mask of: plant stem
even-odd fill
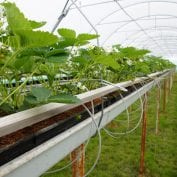
[[[0,102],[0,106],[4,103],[16,92],[26,84],[30,77],[34,76],[33,75],[36,71],[36,69],[34,69],[33,73],[30,74],[29,77],[27,77],[25,81],[11,93],[5,98]]]

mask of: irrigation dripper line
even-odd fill
[[[94,118],[94,114],[92,114],[88,108],[83,104],[83,106],[87,111],[92,119],[93,122],[96,128],[99,139],[99,146],[97,156],[95,161],[93,165],[83,177],[86,177],[87,176],[93,171],[97,164],[99,159],[100,159],[101,152],[102,146],[102,139],[101,135],[100,130]],[[92,107],[92,111],[94,108],[95,107]],[[93,102],[92,100],[92,104],[93,106]]]
[[[128,131],[124,132],[120,133],[122,132],[112,132],[108,130],[104,129],[106,132],[107,133],[109,133],[107,134],[112,136],[110,137],[117,138],[119,137],[113,135],[124,135],[129,134],[136,130],[137,128],[137,126],[138,128],[142,120],[143,114],[143,102],[141,96],[139,92],[141,91],[137,90],[136,86],[133,84],[133,86],[136,90],[139,95],[139,97],[141,104],[141,111],[142,109],[141,114],[138,122],[135,126],[135,127]],[[146,93],[145,95],[145,100],[146,98]]]
[[[97,124],[94,119],[94,113],[95,115],[94,111],[95,113],[94,108],[94,104],[92,100],[91,102],[91,106],[92,112],[90,112],[90,110],[84,105],[86,104],[82,104],[82,105],[89,114],[92,119],[93,122],[96,128],[97,133],[99,138],[99,147],[97,157],[93,165],[90,169],[84,176],[85,177],[89,175],[94,169],[97,164],[98,161],[100,157],[102,145],[102,140],[100,130]],[[86,150],[91,138],[90,137],[87,141],[87,144],[86,142],[84,150],[80,151],[77,157],[73,160],[63,167],[55,170],[45,172],[44,175],[47,174],[51,174],[59,172],[69,167],[80,158],[81,154]],[[92,125],[91,124],[91,128],[90,130],[92,129]],[[88,88],[87,90],[89,91]]]
[[[110,82],[106,80],[102,80],[103,84],[108,85],[110,85],[115,87],[125,92],[129,91],[124,87],[116,85],[115,84]]]
[[[128,131],[130,124],[129,126],[130,122],[130,116],[129,111],[124,99],[123,95],[119,92],[119,94],[125,107],[127,115],[127,129]]]

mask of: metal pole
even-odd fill
[[[168,82],[168,97],[170,95],[170,91],[171,83],[171,75],[169,75]]]
[[[147,119],[147,92],[144,96],[143,111],[143,118],[142,127],[141,142],[141,148],[140,161],[139,176],[139,177],[143,177],[144,176],[145,168],[144,162],[145,154],[145,149],[146,139],[146,135]]]
[[[171,73],[170,78],[170,90],[171,92],[173,81],[173,73]]]
[[[167,94],[167,80],[165,78],[164,83],[164,89],[163,102],[163,112],[167,111],[166,110]]]
[[[161,88],[157,87],[157,95],[156,100],[157,98],[156,112],[156,132],[155,130],[156,134],[157,135],[159,131],[159,121],[160,107],[160,89]]]
[[[85,172],[85,167],[84,169],[85,161],[85,155],[84,144],[81,144],[79,147],[74,150],[71,154],[71,160],[75,162],[72,165],[72,177],[83,177]]]

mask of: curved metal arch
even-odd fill
[[[139,5],[143,4],[154,3],[158,2],[161,3],[165,3],[176,4],[177,6],[177,2],[170,0],[148,0],[144,1],[138,2],[131,4],[130,4],[126,6],[124,6],[124,10],[125,9]],[[96,26],[109,17],[114,14],[119,12],[120,10],[121,12],[121,9],[117,9],[119,10],[116,10],[110,13],[105,16],[98,22],[97,22]]]
[[[169,35],[165,35],[159,36],[161,35],[155,35],[151,37],[158,37],[162,39],[167,40],[166,38],[172,37],[175,38],[177,37],[177,33],[176,35],[167,34]],[[139,40],[133,43],[134,45],[137,44],[141,43],[142,41],[143,40],[147,39],[146,38],[145,36],[141,36],[137,39]],[[131,44],[132,43],[128,43],[127,46]],[[123,42],[122,45],[125,45]],[[141,40],[139,39],[143,39]],[[148,40],[146,40],[146,41],[147,41]]]
[[[148,33],[154,33],[158,31],[158,32],[162,32],[166,31],[172,33],[177,33],[177,27],[169,26],[158,26],[154,27],[150,27],[145,29],[147,31],[152,31]],[[129,42],[127,45],[131,45],[134,41],[135,43],[137,39],[138,40],[139,37],[140,37],[142,36],[138,36],[136,38],[130,41]],[[126,38],[130,39],[132,36],[132,35],[130,35]],[[126,40],[122,42],[124,43],[129,40],[126,39]],[[136,32],[136,35],[133,35],[133,38],[135,36],[138,34]],[[140,30],[138,33],[139,34],[140,34]]]
[[[136,21],[145,21],[160,20],[164,20],[173,19],[177,19],[177,16],[176,15],[162,14],[154,14],[149,16],[145,16],[148,17],[152,17],[156,16],[154,17],[161,16],[158,18],[152,19],[153,18],[149,18],[143,19],[145,18],[143,15],[141,19],[137,19]],[[132,20],[125,20],[123,21],[119,21],[107,22],[99,24],[100,25],[107,25],[119,23],[125,23],[132,22]],[[160,18],[161,17],[170,17],[168,18]]]
[[[156,38],[158,41],[162,41],[165,42],[166,44],[172,44],[173,43],[173,44],[176,44],[176,49],[177,49],[177,38],[176,39],[171,39],[167,41],[164,41],[164,39]],[[141,44],[144,47],[150,44],[154,44],[151,41],[146,42],[146,41],[142,41],[142,44]],[[143,42],[145,42],[144,44]],[[174,43],[175,41],[176,43]],[[142,44],[143,44],[143,45]],[[151,45],[152,46],[152,45]]]
[[[104,40],[102,44],[103,45],[117,32],[122,28],[130,24],[131,23],[135,22],[133,21],[129,21],[131,22],[128,22],[118,27]],[[148,15],[144,15],[146,16],[141,16],[135,19],[135,21],[139,20],[140,19],[148,17]],[[153,16],[163,16],[163,14],[158,14],[156,15]],[[166,14],[164,14],[164,15],[168,15]],[[176,17],[177,17],[177,16],[173,15]]]
[[[170,42],[171,41],[177,40],[177,36],[166,36],[162,38],[161,36],[154,36],[153,38],[162,40],[166,43]],[[138,41],[140,42],[136,45],[141,45],[142,41],[143,42],[149,43],[151,41],[148,41],[143,38],[145,40]]]
[[[153,43],[150,41],[144,45],[143,44],[143,48],[149,49],[150,50],[154,53],[155,53],[154,48],[157,52],[157,50],[160,51],[161,55],[163,54],[167,55],[166,50],[168,50],[168,56],[173,57],[174,53],[174,51],[177,51],[177,47],[176,49],[174,46],[177,42],[177,39],[174,40],[169,43],[168,43],[162,39],[161,38],[157,38],[156,41],[159,41],[157,42],[161,45],[161,49],[158,48],[160,47],[158,47]],[[148,40],[143,40],[146,41]]]
[[[159,50],[158,48],[154,48],[154,50],[150,52],[153,53],[156,55],[160,55],[159,54],[163,56],[164,55],[166,55],[166,51],[165,53],[164,50]],[[177,54],[177,50],[171,50],[171,54],[169,54],[167,55],[173,58],[173,56]]]
[[[140,2],[129,5],[127,6],[129,7],[124,7],[124,9],[130,7],[131,7],[145,3],[149,3],[147,2],[152,3],[156,2],[161,3],[165,3],[163,2],[168,3],[172,3],[177,4],[177,2],[171,1],[167,0],[169,1],[165,0],[161,1],[163,0],[157,0],[159,1],[156,0],[152,0],[154,1],[148,1]],[[119,8],[121,9],[117,10],[116,10],[115,14],[116,13],[121,10],[123,9]],[[132,22],[135,22],[134,21],[133,19],[131,22],[127,23],[128,24]],[[109,18],[107,17],[103,19]],[[116,32],[118,30],[117,28]],[[112,36],[114,34],[113,32]],[[109,39],[108,37],[107,41]],[[156,14],[156,16],[157,16],[157,15]],[[141,16],[141,18],[142,18],[142,17]],[[126,25],[127,24],[125,24],[125,25]],[[122,28],[122,27],[121,26],[121,28]],[[111,36],[110,35],[110,37],[111,37]]]
[[[160,38],[157,36],[153,38],[156,38],[157,41],[162,42],[166,44],[176,44],[176,50],[177,48],[177,38],[173,38],[169,39],[166,41],[163,40],[165,39]],[[145,40],[140,42],[142,43],[137,45],[140,46],[144,47],[143,48],[148,45],[151,44],[150,46],[153,46],[154,48],[155,44],[150,41]],[[165,47],[163,44],[162,48],[164,46]]]
[[[177,42],[177,39],[176,39],[169,43],[163,43],[165,42],[160,39],[157,39],[157,41],[161,44],[162,43],[161,47],[162,45],[162,49],[164,50],[159,49],[156,45],[153,44],[155,43],[150,43],[150,42],[147,44],[143,45],[143,47],[149,49],[153,52],[154,52],[154,48],[157,52],[157,50],[161,52],[162,54],[162,50],[164,54],[165,53],[165,49],[168,47],[165,45],[168,45],[169,54],[172,56],[174,55],[174,51],[177,51],[177,47],[176,49],[174,46]]]

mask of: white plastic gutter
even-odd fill
[[[85,142],[88,138],[95,134],[96,130],[93,122],[91,118],[89,118],[84,121],[76,125],[55,137],[42,144],[35,148],[27,152],[13,160],[4,165],[0,167],[0,177],[37,177],[44,173],[48,169],[56,163],[64,158],[68,154],[81,144]],[[102,128],[110,122],[122,112],[129,106],[137,100],[141,94],[141,96],[147,92],[155,85],[156,85],[156,81],[152,81],[145,85],[129,95],[124,98],[124,102],[121,100],[108,107],[104,109],[104,113],[102,121],[100,127]],[[95,115],[95,120],[98,124],[101,114],[100,112]],[[157,79],[161,80],[170,74],[170,72],[164,74]],[[103,88],[99,88],[107,93],[109,91],[104,89],[108,87]],[[109,89],[112,92],[114,88],[110,86]],[[84,99],[84,101],[88,101],[89,96]],[[98,93],[94,95],[99,95],[102,93]],[[124,83],[130,83],[126,82]],[[126,107],[125,105],[126,102]]]
[[[0,118],[0,137],[11,133],[23,128],[34,124],[41,121],[59,114],[63,112],[78,106],[82,104],[90,101],[94,99],[99,98],[114,91],[119,90],[119,87],[127,87],[140,82],[149,78],[150,77],[152,78],[157,76],[158,75],[163,73],[167,73],[167,71],[172,72],[168,70],[166,70],[162,72],[157,72],[149,75],[146,77],[138,78],[133,81],[129,81],[123,82],[113,85],[106,86],[77,95],[76,95],[80,100],[81,98],[81,103],[79,104],[67,104],[55,103],[51,103],[38,107],[30,109],[20,112],[16,113]]]

